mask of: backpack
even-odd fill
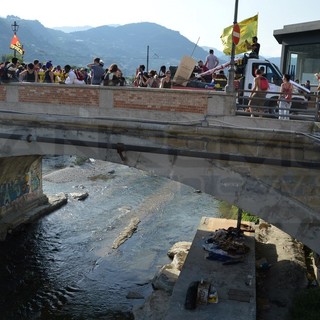
[[[74,72],[76,76],[77,80],[81,81],[85,80],[85,78],[83,74],[78,70],[74,70]]]
[[[260,77],[260,90],[264,91],[268,90],[269,86],[269,84],[268,80],[264,77],[262,77],[264,76]]]

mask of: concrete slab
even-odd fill
[[[245,320],[256,320],[256,295],[255,272],[255,242],[254,233],[245,233],[244,242],[251,250],[245,255],[242,263],[231,265],[224,265],[219,261],[214,261],[206,259],[208,253],[203,248],[204,240],[208,238],[215,230],[225,228],[236,227],[237,220],[222,219],[203,217],[201,220],[186,260],[176,283],[170,300],[170,304],[165,319],[168,320],[200,320],[204,319]],[[211,282],[218,292],[218,303],[214,304],[199,305],[193,310],[187,310],[184,305],[187,291],[190,284],[194,281],[200,281],[202,280]]]

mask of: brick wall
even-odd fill
[[[196,94],[195,92],[175,91],[171,90],[163,91],[139,89],[134,90],[120,91],[115,91],[113,96],[114,108],[123,108],[145,110],[150,110],[170,112],[187,112],[201,114],[207,114],[208,98],[207,94]]]
[[[35,112],[50,114],[50,110],[63,114],[75,114],[82,112],[87,108],[90,116],[92,110],[96,114],[103,114],[122,109],[129,112],[142,111],[154,111],[172,113],[181,113],[193,115],[205,115],[209,114],[220,115],[229,114],[226,110],[226,106],[229,106],[225,93],[214,93],[204,90],[175,90],[123,87],[117,87],[113,88],[101,86],[79,86],[52,84],[42,84],[18,83],[14,84],[0,86],[0,102],[4,102],[5,109],[20,110],[31,113]]]
[[[66,87],[62,85],[45,85],[47,86],[40,85],[26,86],[22,85],[19,88],[19,102],[36,103],[48,104],[71,105],[91,106],[95,107],[99,106],[99,91],[92,88]]]
[[[6,86],[2,85],[0,85],[0,101],[5,101],[6,99]]]

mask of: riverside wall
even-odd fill
[[[42,183],[42,156],[33,156],[24,156],[0,158],[0,166],[1,170],[0,181],[0,238],[4,238],[8,229],[16,225],[7,226],[8,216],[11,216],[9,221],[18,221],[20,216],[26,212],[32,210],[48,201],[47,197],[43,194]]]

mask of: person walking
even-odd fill
[[[283,82],[281,85],[280,91],[280,95],[278,100],[279,110],[279,119],[285,120],[289,120],[289,113],[292,102],[292,98],[293,86],[290,82],[290,75],[288,74],[284,74],[283,77]]]
[[[250,100],[248,104],[248,107],[247,112],[251,112],[251,117],[254,117],[253,111],[255,111],[259,112],[264,111],[257,108],[253,109],[253,105],[254,107],[259,106],[263,106],[265,102],[266,94],[269,86],[265,87],[262,87],[262,82],[262,78],[264,78],[263,80],[267,80],[262,76],[262,71],[261,69],[257,69],[255,73],[254,85],[251,92],[249,96]]]

